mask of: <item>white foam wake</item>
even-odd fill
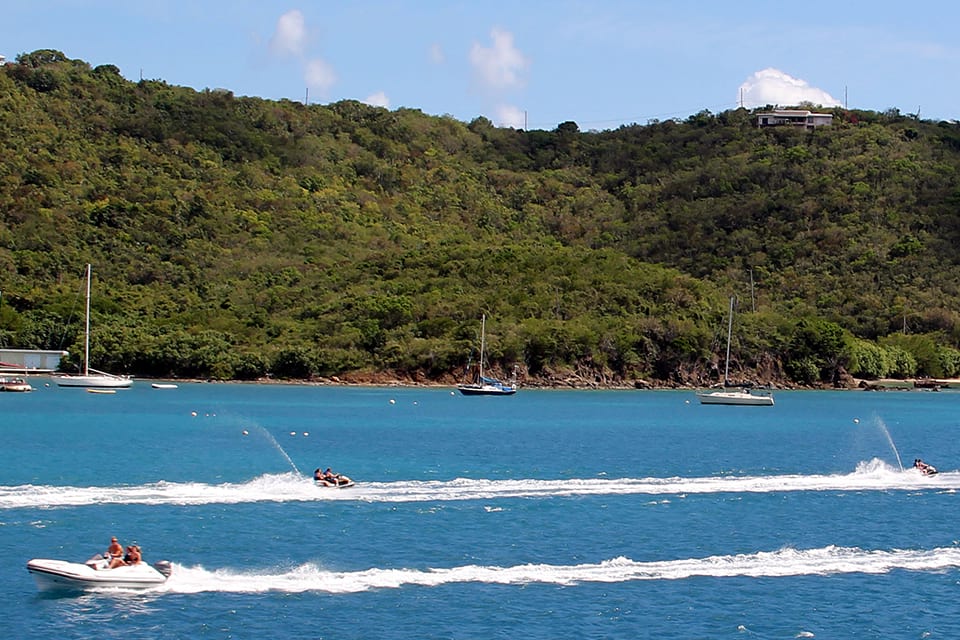
[[[639,562],[621,556],[594,564],[563,565],[527,564],[504,567],[470,565],[447,568],[409,569],[372,568],[359,571],[330,571],[313,564],[305,564],[289,570],[273,571],[243,571],[174,565],[173,573],[166,583],[153,591],[180,593],[219,592],[243,593],[275,591],[293,593],[311,591],[334,593],[353,593],[379,589],[413,586],[432,587],[455,583],[484,583],[514,585],[537,583],[563,585],[586,583],[618,583],[642,580],[677,580],[698,576],[716,578],[743,577],[774,577],[855,573],[882,574],[897,570],[934,572],[960,569],[960,548],[954,547],[925,550],[864,550],[859,548],[829,546],[817,549],[801,550],[788,548],[770,552],[672,560]]]
[[[902,471],[876,460],[859,464],[854,473],[826,475],[788,475],[597,479],[517,480],[461,479],[444,481],[359,482],[357,486],[346,489],[316,487],[309,478],[293,473],[260,476],[248,482],[218,484],[159,482],[136,486],[73,487],[68,486],[28,485],[0,487],[0,509],[70,507],[100,504],[193,505],[265,502],[323,501],[413,502],[562,497],[566,496],[647,494],[655,495],[724,493],[768,493],[802,491],[861,491],[928,490],[954,491],[960,488],[960,472],[949,472],[926,478],[914,469]]]

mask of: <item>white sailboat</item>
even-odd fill
[[[701,404],[712,404],[758,406],[774,406],[774,400],[771,390],[759,390],[755,391],[744,387],[736,388],[729,387],[729,367],[735,297],[731,297],[730,302],[725,367],[723,388],[698,392],[696,394]]]
[[[481,342],[479,363],[474,379],[470,382],[456,385],[462,395],[511,395],[517,392],[517,387],[515,379],[508,383],[484,375],[485,335],[485,313],[481,323]]]
[[[83,367],[83,373],[79,375],[64,374],[53,377],[59,387],[78,387],[114,389],[131,387],[134,379],[124,376],[119,376],[95,370],[89,367],[90,315],[90,306],[92,271],[91,265],[87,264],[87,273],[85,321],[85,337]]]

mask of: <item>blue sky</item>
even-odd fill
[[[688,116],[705,109],[715,113],[738,106],[793,105],[801,101],[882,111],[893,108],[928,119],[960,119],[960,3],[926,1],[825,2],[647,0],[483,0],[222,1],[218,0],[23,0],[6,4],[0,14],[0,54],[11,60],[21,53],[48,48],[94,65],[115,64],[127,79],[154,79],[197,89],[228,89],[236,95],[326,103],[350,98],[394,109],[404,107],[465,121],[484,116],[501,126],[553,129],[563,121],[575,121],[584,131]]]

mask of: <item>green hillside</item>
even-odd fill
[[[739,296],[732,360],[733,378],[782,384],[833,384],[847,373],[860,377],[960,376],[960,124],[927,121],[899,113],[834,110],[834,125],[813,131],[755,127],[751,113],[742,109],[589,133],[566,121],[552,131],[499,129],[482,117],[466,123],[405,108],[392,111],[351,101],[319,105],[236,97],[224,90],[198,92],[159,81],[128,82],[113,65],[94,67],[53,50],[39,50],[0,68],[0,345],[32,348],[82,350],[82,275],[88,261],[94,268],[92,363],[98,368],[137,375],[232,379],[391,375],[424,381],[453,381],[476,354],[480,315],[486,313],[490,363],[501,372],[519,364],[522,383],[547,383],[572,377],[591,383],[707,384],[721,375],[728,296]]]

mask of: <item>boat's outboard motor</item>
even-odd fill
[[[166,578],[169,578],[172,573],[173,569],[172,562],[165,560],[154,562],[153,567]]]
[[[110,561],[108,553],[99,553],[86,561],[85,564],[96,570],[109,568]]]

